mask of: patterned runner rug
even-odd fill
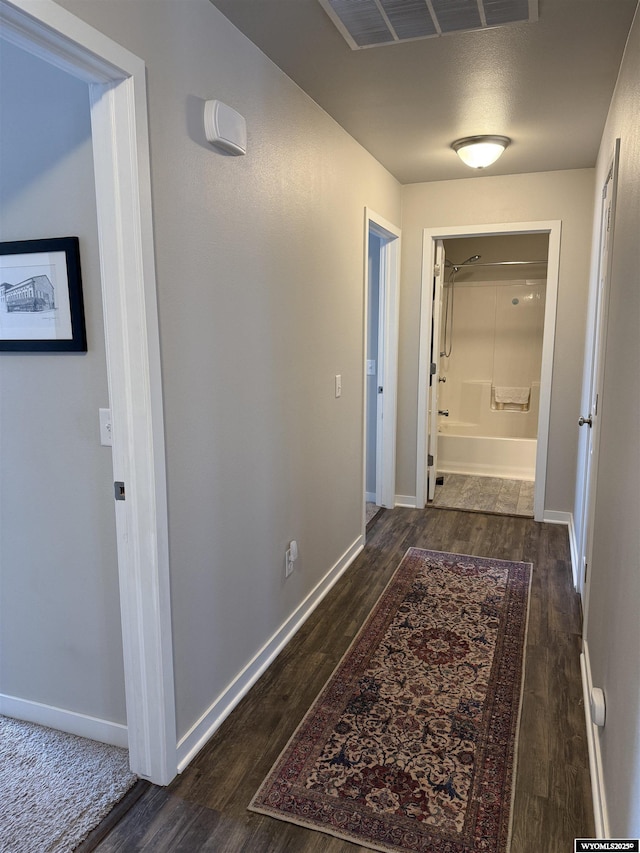
[[[524,662],[531,564],[413,549],[408,551],[368,619],[251,802],[250,810],[318,830],[384,853],[505,853],[509,847],[511,803]]]

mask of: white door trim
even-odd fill
[[[52,1],[0,0],[1,37],[90,84],[91,112],[108,380],[112,413],[114,479],[125,482],[126,500],[116,502],[116,528],[123,639],[128,741],[132,771],[160,785],[167,784],[177,773],[175,710],[169,588],[169,569],[164,432],[151,203],[145,69],[143,61]]]
[[[429,386],[427,408],[427,436],[426,440],[427,450],[427,500],[434,500],[435,494],[438,460],[438,445],[437,424],[440,377],[440,333],[442,317],[443,284],[445,273],[445,255],[443,241],[437,240],[435,244],[433,279],[432,309],[430,313],[430,351],[428,357],[430,363],[428,380]],[[435,373],[431,372],[435,365]]]
[[[366,491],[366,432],[368,395],[366,369],[366,346],[368,323],[369,255],[369,231],[381,238],[380,265],[380,294],[379,349],[382,354],[382,364],[379,368],[378,375],[384,390],[382,397],[382,429],[378,430],[376,462],[376,497],[382,506],[391,507],[395,505],[397,390],[399,320],[399,295],[401,230],[369,208],[365,208],[364,321],[363,378],[364,395],[363,436],[363,497]],[[363,531],[366,526],[364,519],[365,508],[363,499]]]
[[[416,471],[416,507],[425,507],[427,500],[427,485],[426,462],[428,427],[428,395],[432,289],[436,241],[450,238],[535,233],[545,233],[549,235],[547,278],[542,361],[534,501],[534,516],[537,521],[543,521],[546,480],[546,461],[547,457],[552,378],[560,252],[561,220],[491,224],[467,226],[427,228],[423,230],[423,249],[418,384],[417,466]]]

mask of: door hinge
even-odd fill
[[[428,467],[432,467],[434,464],[434,458],[432,454],[428,454],[427,461],[427,463]]]
[[[120,481],[116,481],[114,484],[114,494],[115,500],[120,501],[125,501],[125,486],[124,482]]]
[[[378,394],[382,394],[383,392],[383,386],[378,386]]]
[[[439,276],[441,271],[441,268],[439,264],[435,264],[434,267],[434,276]]]
[[[437,364],[432,362],[430,366],[430,371],[431,375],[435,375],[437,371]]]
[[[597,394],[596,397],[594,409],[594,416],[597,416],[598,412],[598,406],[599,398],[599,394]]]
[[[585,559],[584,572],[584,581],[586,584],[588,568],[588,564],[586,560]]]

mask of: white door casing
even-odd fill
[[[365,346],[363,354],[364,392],[364,431],[363,496],[366,491],[366,431],[368,404],[368,392],[365,364],[368,321],[369,255],[369,234],[373,233],[380,238],[379,279],[379,302],[377,388],[384,389],[377,396],[376,489],[376,503],[381,506],[394,507],[395,501],[396,434],[399,314],[400,245],[401,233],[397,227],[366,207],[365,216],[364,338]],[[363,530],[366,525],[364,521],[365,506],[363,500]]]
[[[444,244],[442,240],[437,240],[435,248],[435,263],[433,271],[433,297],[429,375],[428,380],[429,384],[427,422],[427,484],[428,500],[434,500],[438,465],[438,416],[439,406],[438,402],[440,382],[440,345],[443,295],[445,271],[445,255]]]
[[[547,276],[540,390],[540,402],[537,437],[534,502],[534,518],[538,521],[543,521],[550,410],[560,252],[561,220],[490,224],[486,225],[428,228],[423,230],[423,250],[418,383],[418,414],[416,466],[416,507],[425,507],[428,497],[427,467],[429,390],[433,272],[436,261],[436,241],[452,238],[518,234],[542,233],[549,235]]]
[[[0,22],[3,38],[89,84],[107,365],[112,423],[114,480],[125,482],[126,500],[116,502],[116,529],[123,642],[128,744],[132,771],[156,784],[167,785],[177,773],[175,709],[169,587],[169,571],[164,434],[151,202],[145,68],[143,61],[52,1],[0,0]]]
[[[376,478],[375,501],[377,506],[383,506],[387,497],[386,493],[388,485],[385,481],[385,438],[384,429],[385,415],[384,411],[385,405],[384,387],[385,383],[385,361],[386,357],[385,344],[385,319],[386,313],[385,261],[386,242],[379,242],[380,250],[377,267],[379,271],[379,279],[377,283],[377,314],[378,318],[377,329],[377,338],[378,344],[376,356],[375,392],[376,408],[376,422],[375,463]],[[370,236],[375,233],[375,229],[370,229]]]

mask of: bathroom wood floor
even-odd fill
[[[529,517],[533,517],[534,482],[527,481],[449,473],[444,473],[444,485],[436,486],[435,497],[432,505],[436,507],[461,509],[469,511],[477,511]]]
[[[572,587],[568,536],[565,526],[536,523],[531,519],[429,508],[425,510],[399,508],[385,511],[371,528],[365,549],[193,762],[167,789],[150,786],[95,849],[101,853],[197,853],[366,853],[362,847],[320,833],[247,811],[248,803],[292,733],[323,686],[386,585],[409,546],[533,562],[533,571],[524,692],[514,804],[512,853],[562,853],[573,849],[573,838],[594,836],[579,658],[581,629],[579,600]]]

